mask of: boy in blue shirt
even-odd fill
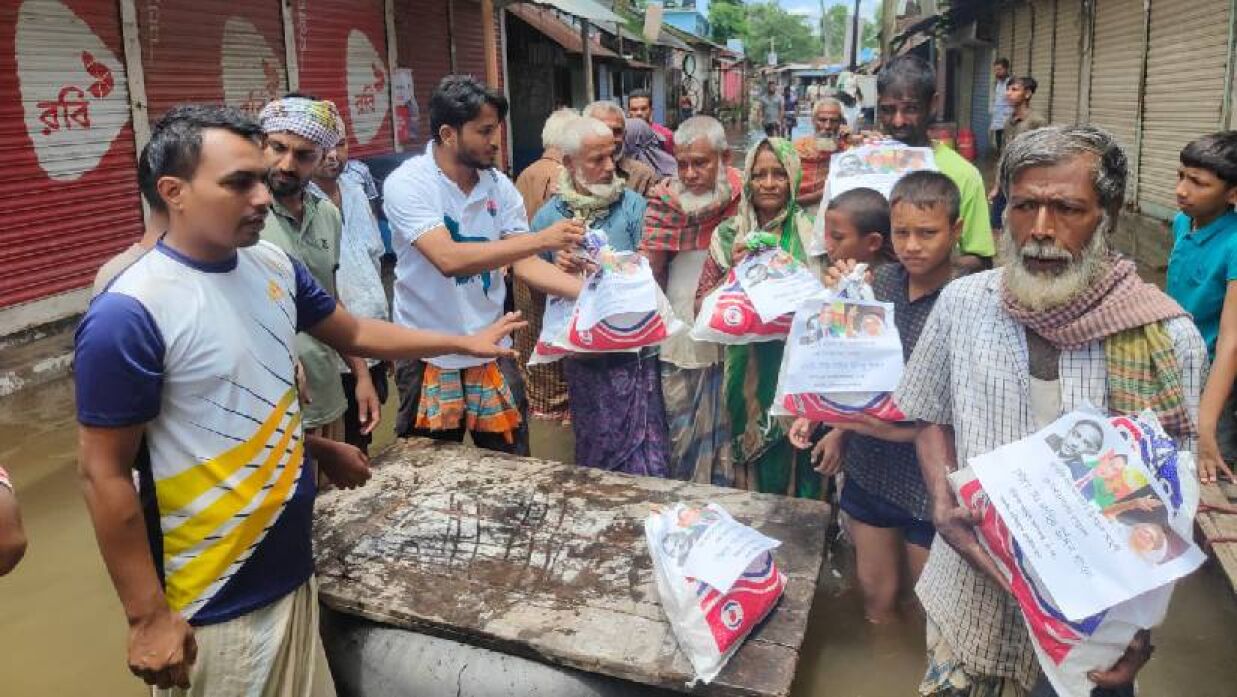
[[[1233,479],[1233,473],[1227,464],[1237,458],[1237,407],[1232,388],[1237,375],[1237,211],[1237,131],[1228,131],[1205,136],[1190,143],[1181,151],[1176,198],[1181,211],[1173,221],[1174,245],[1170,258],[1167,279],[1167,291],[1193,318],[1207,345],[1212,363],[1211,370],[1201,398],[1198,419],[1198,459],[1200,479],[1206,483],[1215,483],[1218,470]]]

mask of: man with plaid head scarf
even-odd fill
[[[310,193],[306,188],[327,150],[335,147],[343,136],[342,119],[334,103],[298,94],[291,94],[264,106],[259,118],[266,137],[264,153],[269,172],[268,183],[274,198],[261,238],[271,242],[305,265],[321,286],[335,298],[339,297],[335,275],[340,263],[342,219],[339,209],[329,201]],[[342,418],[348,406],[338,372],[335,351],[302,332],[297,335],[296,352],[303,369],[308,393],[303,409],[305,427],[310,432],[335,440],[343,440]],[[381,403],[364,359],[343,357],[356,380],[355,394],[363,433],[369,434],[380,420]]]

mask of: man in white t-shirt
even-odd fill
[[[506,292],[502,269],[510,267],[515,276],[536,290],[562,297],[576,298],[582,283],[536,255],[575,248],[583,241],[584,226],[580,221],[564,220],[537,233],[530,233],[522,198],[512,182],[495,168],[500,143],[500,125],[508,110],[507,99],[469,76],[450,75],[443,79],[430,100],[431,141],[423,154],[407,161],[385,178],[384,209],[391,226],[397,259],[393,320],[404,326],[437,331],[469,333],[502,317]],[[425,361],[399,363],[396,374],[401,401],[395,429],[399,437],[420,436],[460,442],[468,430],[475,446],[527,455],[527,435],[522,380],[513,360],[488,360],[449,354]]]

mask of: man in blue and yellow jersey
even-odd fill
[[[294,335],[303,330],[341,354],[393,360],[455,353],[493,358],[511,354],[497,344],[521,323],[511,314],[471,337],[412,330],[350,315],[319,285],[301,263],[259,237],[272,201],[261,148],[263,129],[238,111],[223,107],[177,107],[155,126],[144,162],[169,221],[166,234],[94,299],[76,335],[76,383],[81,473],[99,545],[129,623],[128,663],[132,672],[169,695],[277,694],[312,697],[335,695],[319,637],[310,534],[315,481],[307,465],[295,376]],[[363,483],[369,474],[364,458],[322,459],[323,474],[343,487]]]

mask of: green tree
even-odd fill
[[[729,39],[744,38],[747,29],[746,14],[746,8],[741,0],[714,0],[710,3],[709,12],[709,20],[712,40],[718,43],[725,44]]]
[[[804,17],[793,15],[772,3],[749,5],[747,15],[747,30],[744,36],[746,50],[749,56],[763,56],[772,45],[776,51],[780,62],[801,62],[820,56],[821,52],[821,43],[819,37],[814,36]]]
[[[842,54],[846,43],[846,36],[851,30],[851,26],[848,20],[848,9],[846,5],[834,5],[825,10],[823,25],[823,48],[822,55],[831,62],[839,62],[843,60]]]

